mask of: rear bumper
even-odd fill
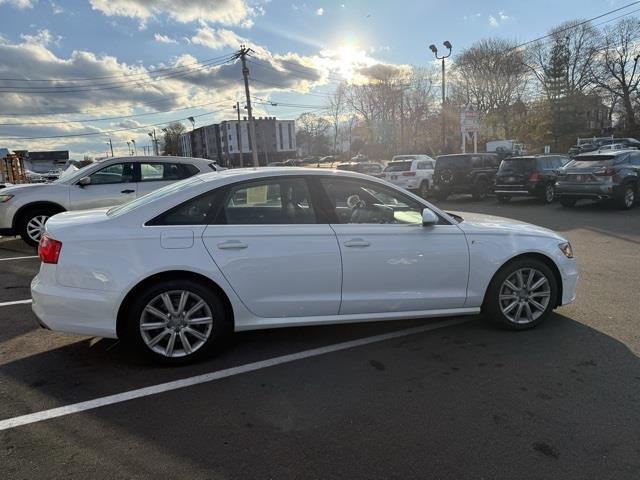
[[[494,193],[497,194],[513,196],[537,196],[542,194],[543,192],[542,184],[537,183],[535,184],[497,184],[494,188]]]
[[[578,184],[556,183],[556,196],[561,197],[592,199],[608,199],[613,198],[619,194],[617,186],[609,184]]]
[[[421,178],[411,177],[403,177],[405,178],[400,177],[400,178],[395,180],[387,179],[386,180],[391,183],[398,187],[403,188],[409,190],[417,190],[425,179]]]
[[[116,306],[119,301],[117,293],[105,291],[97,291],[59,286],[43,280],[49,278],[55,272],[40,272],[31,282],[32,309],[40,324],[45,328],[56,331],[109,338],[117,338],[116,327]]]

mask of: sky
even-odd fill
[[[192,128],[186,117],[193,116],[196,127],[236,117],[232,107],[238,100],[244,108],[241,66],[230,58],[243,42],[254,50],[249,64],[254,115],[293,119],[306,111],[320,112],[338,81],[364,82],[375,76],[376,69],[431,65],[435,61],[427,45],[451,41],[454,55],[480,38],[501,37],[523,42],[544,35],[551,27],[569,19],[590,18],[634,2],[623,0],[460,0],[453,2],[425,0],[316,1],[280,0],[0,0],[0,148],[43,150],[59,149],[70,150],[73,159],[82,159],[83,155],[105,156],[110,138],[116,155],[128,154],[127,141],[135,140],[138,147],[149,144],[148,132],[155,128],[158,137],[166,123],[177,120]],[[640,1],[631,7],[598,20],[597,24],[624,14],[640,14]]]

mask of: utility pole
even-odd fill
[[[112,142],[111,138],[109,138],[109,144],[112,158],[113,156],[114,158],[114,154]]]
[[[249,125],[249,145],[252,153],[253,167],[259,167],[257,147],[257,142],[255,132],[255,125],[252,110],[249,85],[249,70],[246,64],[246,56],[254,50],[241,45],[240,51],[235,56],[235,58],[240,58],[242,63],[242,72],[244,80],[245,91]]]
[[[241,114],[239,105],[240,105],[238,101],[234,107],[237,112],[237,137],[238,149],[240,156],[240,167],[242,168],[244,165],[242,146],[242,140],[241,135],[242,137],[241,122]]]
[[[449,51],[447,55],[438,56],[438,50],[436,46],[432,44],[428,47],[434,54],[437,59],[441,60],[442,68],[442,129],[441,134],[442,150],[442,154],[446,154],[446,117],[445,112],[446,94],[445,59],[451,55],[452,49],[452,45],[448,40],[442,43]]]

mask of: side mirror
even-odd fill
[[[77,184],[81,187],[84,187],[91,184],[91,178],[88,176],[84,177],[82,177],[78,182]]]
[[[438,223],[438,216],[431,210],[427,208],[425,208],[422,213],[422,225],[425,226],[432,226]]]

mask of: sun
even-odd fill
[[[338,47],[335,52],[334,61],[335,68],[344,79],[350,82],[355,77],[357,66],[361,63],[362,53],[355,44],[346,43]]]

